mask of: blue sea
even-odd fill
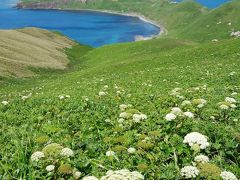
[[[204,6],[209,8],[210,9],[216,8],[221,5],[230,1],[232,0],[196,0],[196,1]],[[181,2],[184,0],[173,0],[173,1],[177,2]]]

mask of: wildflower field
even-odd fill
[[[2,80],[0,92],[0,179],[49,179],[120,180],[129,179],[136,180],[145,179],[149,180],[170,179],[212,179],[237,180],[240,176],[240,124],[240,76],[239,72],[240,62],[240,40],[233,38],[229,40],[199,44],[181,40],[161,38],[155,40],[107,46],[96,49],[77,45],[66,51],[73,66],[70,72],[42,72],[43,76],[19,80]]]

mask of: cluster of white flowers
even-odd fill
[[[199,175],[199,171],[196,167],[192,166],[186,166],[182,168],[180,172],[181,176],[186,179],[190,179],[195,178]]]
[[[127,148],[129,149],[127,150],[129,154],[134,154],[136,151],[136,149],[132,147],[129,147],[131,148]]]
[[[225,110],[227,110],[231,108],[234,109],[237,107],[235,103],[237,103],[237,102],[234,98],[228,97],[226,97],[224,102],[222,102],[218,103],[220,109]]]
[[[97,180],[99,179],[94,176],[87,176],[82,179],[83,180]]]
[[[184,100],[181,105],[184,106],[191,105],[192,104],[191,101],[187,100]]]
[[[77,170],[74,174],[74,176],[77,180],[78,179],[80,178],[82,173],[78,171]]]
[[[204,163],[208,163],[209,161],[209,157],[204,155],[199,155],[195,157],[194,160],[194,161],[198,163],[202,163],[203,164]]]
[[[178,117],[176,115],[172,113],[168,113],[165,117],[166,120],[168,121],[172,121],[176,119]]]
[[[189,146],[193,147],[194,145],[198,145],[200,149],[204,149],[208,147],[210,145],[207,139],[207,137],[197,132],[192,132],[188,134],[184,137],[184,139],[183,143],[187,143]]]
[[[205,106],[207,102],[205,99],[194,99],[193,102],[193,104],[197,106],[197,108],[201,108]]]
[[[236,32],[231,32],[231,34],[230,35],[234,37],[240,37],[240,31],[234,31]]]
[[[67,98],[70,98],[70,95],[62,95],[58,96],[60,100]]]
[[[138,123],[139,123],[143,120],[146,120],[147,119],[147,115],[141,113],[139,114],[133,114],[133,122]]]
[[[184,112],[184,115],[189,118],[194,118],[194,114],[191,112]]]
[[[165,118],[167,121],[172,121],[176,119],[178,115],[179,116],[184,116],[188,118],[194,118],[194,114],[191,112],[183,112],[180,108],[176,107],[175,107],[171,109],[171,112],[166,115]]]
[[[111,156],[115,156],[115,152],[113,151],[107,151],[106,154],[106,156],[111,157]]]
[[[181,94],[180,92],[181,88],[177,88],[173,89],[170,93],[170,95],[174,96],[180,99],[184,99],[184,98]]]
[[[233,76],[237,74],[235,71],[233,71],[229,73],[229,76]]]
[[[36,162],[40,160],[40,159],[45,157],[44,153],[40,151],[38,151],[36,152],[31,155],[31,159],[32,161],[36,161]]]
[[[144,176],[138,172],[137,171],[131,172],[130,171],[126,169],[122,169],[122,170],[113,171],[111,170],[107,172],[105,176],[104,176],[99,180],[144,180]]]
[[[7,101],[2,101],[1,103],[5,106],[9,104],[9,102]]]
[[[128,108],[133,106],[129,104],[128,105],[124,104],[123,105],[122,103],[119,107],[121,111],[124,111]]]
[[[64,148],[62,149],[60,154],[63,156],[70,157],[74,155],[74,152],[69,148]]]
[[[238,180],[236,176],[231,172],[227,171],[222,171],[224,172],[221,172],[220,176],[221,176],[223,180]]]
[[[32,96],[32,93],[31,93],[26,96],[22,96],[22,100],[24,100],[24,101],[28,99]]]
[[[46,168],[47,171],[50,172],[54,170],[55,168],[55,166],[53,165],[48,165]]]
[[[100,91],[98,95],[101,96],[106,96],[108,94],[106,92],[102,91]]]

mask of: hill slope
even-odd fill
[[[4,148],[0,150],[1,163],[0,173],[7,179],[17,178],[32,179],[39,177],[44,179],[58,177],[70,178],[76,170],[83,172],[81,176],[92,175],[99,177],[103,176],[107,171],[127,168],[132,171],[136,170],[144,174],[145,179],[180,179],[180,169],[187,165],[191,165],[196,155],[201,153],[210,157],[210,164],[201,167],[201,176],[207,178],[213,175],[218,180],[221,171],[225,170],[230,171],[239,177],[239,146],[240,128],[239,123],[240,79],[238,74],[240,65],[239,56],[240,41],[238,39],[206,44],[196,44],[186,41],[170,39],[157,39],[149,41],[107,46],[90,51],[82,57],[78,45],[68,51],[69,57],[82,62],[76,71],[38,79],[21,81],[21,85],[14,84],[8,85],[1,89],[0,101],[8,101],[8,105],[0,105],[0,118],[1,122],[0,141]],[[198,132],[206,136],[210,146],[206,149],[197,150],[193,151],[189,145],[183,143],[184,136],[192,132]],[[176,120],[168,121],[164,118],[175,107],[179,107],[184,112],[192,112],[195,118],[178,115]],[[74,156],[67,158],[58,155],[53,147],[58,149],[62,146],[70,148],[74,151]],[[38,150],[46,153],[46,157],[37,162],[31,161],[31,155]],[[132,120],[131,116],[140,112],[147,115],[147,119],[138,121]],[[227,96],[236,99],[236,108],[230,108],[228,102],[224,102]],[[45,169],[48,164],[55,164],[56,172],[48,174]],[[131,147],[136,149],[135,154],[129,154],[127,149]],[[105,155],[110,150],[115,152],[115,156],[109,157]],[[224,103],[229,109],[221,109],[219,102]],[[128,113],[128,117],[120,118],[123,112]],[[56,153],[54,156],[49,156],[48,151]],[[64,172],[63,167],[69,170]]]
[[[69,62],[69,61],[64,51],[65,48],[70,48],[74,43],[74,42],[60,35],[44,30],[33,28],[25,28],[27,29],[13,30],[0,30],[0,76],[9,77],[13,77],[15,76],[20,77],[24,77],[31,76],[35,74],[30,68],[38,68],[59,69],[61,70],[66,68]]]

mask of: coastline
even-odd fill
[[[159,28],[160,30],[160,32],[156,35],[148,36],[137,36],[135,39],[135,41],[146,40],[157,38],[160,36],[169,34],[168,33],[168,30],[161,24],[141,14],[133,12],[126,13],[117,11],[107,10],[83,9],[72,9],[68,8],[64,9],[60,8],[37,8],[19,7],[18,4],[14,7],[21,9],[38,10],[51,10],[68,11],[86,11],[95,12],[106,13],[116,15],[131,17],[134,17],[140,19],[140,20],[153,25]]]

